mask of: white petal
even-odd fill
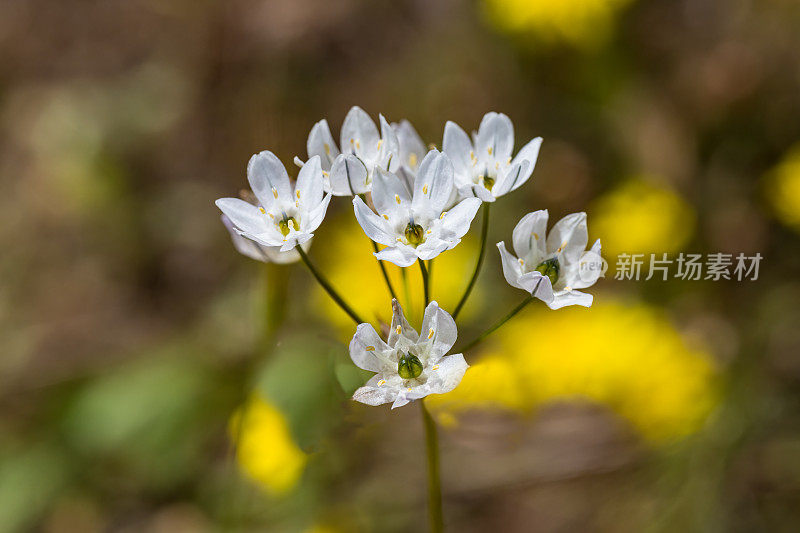
[[[570,291],[560,291],[555,294],[553,300],[546,305],[554,310],[567,306],[578,305],[586,307],[591,307],[593,300],[593,295],[575,290]]]
[[[377,375],[372,378],[363,386],[356,390],[353,396],[353,400],[369,405],[374,406],[392,402],[397,398],[398,393],[398,389],[386,383],[382,385],[377,385],[384,379],[381,375]]]
[[[425,386],[427,394],[441,394],[449,392],[456,388],[460,383],[469,365],[465,361],[463,355],[459,353],[443,357],[435,366],[436,370],[430,369],[428,376],[428,380]]]
[[[349,345],[349,350],[351,358],[358,367],[368,371],[381,372],[385,366],[383,362],[377,355],[382,353],[390,349],[380,337],[371,324],[363,323],[358,325],[357,329]]]
[[[368,173],[367,169],[362,161],[354,155],[340,155],[334,162],[330,174],[331,189],[334,195],[341,196],[351,196],[368,192],[370,188],[367,183]]]
[[[547,250],[549,254],[558,253],[566,263],[577,262],[583,252],[586,248],[588,241],[588,232],[585,212],[569,214],[557,222],[550,231],[547,237]]]
[[[417,213],[429,216],[438,216],[445,207],[450,198],[453,186],[453,165],[447,156],[437,150],[430,150],[421,163],[414,184],[414,193],[412,203],[412,209]]]
[[[396,175],[379,168],[377,168],[373,176],[372,199],[378,213],[382,215],[385,214],[391,218],[400,215],[407,216],[408,210],[411,204],[411,198],[402,180]]]
[[[506,170],[494,185],[491,191],[492,194],[496,199],[506,194],[520,185],[521,178],[526,172],[528,165],[528,161],[522,161],[511,166]]]
[[[267,216],[260,212],[259,208],[249,203],[237,198],[222,198],[215,201],[217,206],[232,222],[238,229],[248,233],[257,234],[261,234],[269,231],[271,224],[267,222]]]
[[[417,257],[413,250],[411,247],[389,246],[374,254],[377,259],[387,261],[404,268],[410,266],[417,261]]]
[[[301,218],[301,226],[304,232],[312,233],[320,226],[326,214],[332,196],[329,192],[316,207],[310,210],[305,218]]]
[[[278,158],[271,151],[263,151],[252,156],[248,163],[247,172],[248,180],[252,190],[264,208],[268,210],[277,197],[290,198],[292,192],[289,177],[284,166]]]
[[[460,239],[466,234],[481,205],[481,201],[477,198],[468,198],[461,201],[454,207],[445,213],[441,224],[443,236],[453,236]]]
[[[333,162],[340,153],[332,136],[328,123],[326,119],[322,119],[313,126],[309,134],[307,142],[307,151],[309,158],[318,155],[320,158],[321,168],[326,171],[330,171]]]
[[[535,167],[542,142],[542,137],[537,137],[527,143],[517,154],[512,161],[512,166],[523,161],[528,161],[528,165],[520,176],[518,180],[509,190],[515,190],[527,181],[530,177]]]
[[[398,124],[393,124],[393,128],[397,136],[399,144],[399,150],[400,164],[415,172],[427,151],[425,144],[411,123],[407,120],[403,120]]]
[[[377,158],[378,150],[379,132],[374,122],[364,110],[357,106],[353,106],[346,116],[341,129],[341,141],[340,146],[342,153],[358,155],[364,161],[373,161]]]
[[[367,236],[377,243],[389,246],[394,245],[396,241],[396,237],[391,234],[385,220],[381,217],[375,214],[364,202],[360,197],[354,197],[353,202],[355,215],[357,220]]]
[[[431,236],[423,244],[417,247],[415,251],[418,258],[424,260],[429,260],[434,258],[443,252],[456,246],[460,241],[460,239],[453,238],[445,240]]]
[[[323,179],[322,170],[320,164],[320,157],[316,155],[308,160],[302,167],[299,172],[295,189],[295,198],[306,206],[316,206],[321,200],[323,196]]]
[[[382,115],[379,115],[379,121],[381,129],[381,138],[380,147],[377,157],[377,165],[386,170],[395,170],[399,168],[401,163],[399,152],[400,148],[398,139],[395,131]]]
[[[404,337],[412,342],[417,340],[419,336],[415,330],[409,324],[404,315],[402,307],[396,299],[392,299],[392,303],[393,317],[387,343],[389,346],[394,347],[400,337]]]
[[[468,135],[454,122],[448,121],[445,127],[443,139],[443,152],[447,154],[453,164],[456,182],[460,185],[465,185],[472,182],[472,165],[471,154],[473,147]]]
[[[508,252],[503,241],[497,243],[497,246],[500,253],[504,277],[509,284],[515,287],[525,290],[525,288],[520,284],[519,280],[523,273],[522,267],[516,258]]]
[[[513,124],[507,115],[491,112],[486,114],[483,118],[479,128],[475,149],[478,156],[482,159],[488,155],[495,160],[499,160],[504,161],[511,156],[513,150],[514,142]]]
[[[439,357],[447,353],[452,347],[457,339],[457,329],[456,324],[451,315],[444,310],[440,308],[436,301],[431,301],[428,305],[425,310],[421,328],[420,339],[420,343],[425,344],[430,344],[432,348],[432,353]]]
[[[541,262],[545,258],[546,252],[546,247],[547,223],[549,214],[547,210],[541,210],[526,214],[516,226],[513,231],[513,247],[518,257],[531,261]],[[530,254],[533,249],[534,253]]]

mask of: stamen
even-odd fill
[[[408,157],[409,164],[412,168],[416,166],[417,162],[417,155],[414,153],[410,153]]]
[[[368,346],[364,349],[367,351],[373,351],[375,350],[375,346]]]
[[[301,196],[301,195],[299,190],[297,190],[296,192],[296,196],[299,200]]]
[[[326,155],[330,155],[331,151],[330,145],[328,143],[324,143],[324,150],[326,154]]]
[[[492,155],[493,151],[493,149],[494,148],[490,147],[488,149],[488,154],[491,155]]]
[[[386,384],[386,380],[380,380],[377,385],[379,386],[379,387],[384,385]]]
[[[539,240],[539,235],[537,233],[533,232],[532,234],[535,240]]]
[[[426,185],[428,184],[424,185],[422,190],[423,194],[427,194],[428,186]]]
[[[524,266],[524,260],[520,258],[521,259],[518,259],[520,265]]]
[[[443,211],[440,216],[440,219],[443,219],[445,216],[447,212],[448,211]]]
[[[262,214],[266,214],[266,212],[264,208],[262,207],[257,208],[259,209],[259,210]]]
[[[398,325],[395,330],[397,334],[400,334],[402,330],[401,325]]]
[[[395,199],[397,204],[400,204],[401,203],[401,199],[400,199],[399,195],[395,195]]]
[[[277,189],[273,187],[272,190],[273,195],[276,200],[278,197],[278,193]]]
[[[377,143],[377,149],[380,150],[383,142],[383,139],[379,139]]]
[[[434,333],[434,330],[435,329],[431,328],[428,333],[428,334],[427,338],[430,339],[433,337]]]
[[[384,219],[389,220],[389,219],[388,215],[384,214],[382,215]]]
[[[434,370],[435,371],[439,369],[439,365],[437,364],[432,366],[432,370]]]
[[[324,169],[322,172],[323,176],[328,177],[330,176],[330,173],[328,171],[324,171]]]
[[[356,141],[355,145],[357,149],[360,149],[360,142],[358,141]]]

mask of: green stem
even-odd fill
[[[384,279],[391,296],[394,299],[398,299],[392,285],[385,266],[383,261],[379,260],[376,258],[381,270]],[[379,252],[378,244],[370,239],[375,253]]]
[[[532,294],[528,296],[506,315],[475,339],[459,349],[454,352],[456,353],[463,353],[478,344],[512,318],[535,299],[535,294],[538,289],[541,279],[537,283]]]
[[[429,278],[428,271],[426,268],[423,260],[419,259],[418,261],[420,268],[423,280],[424,298],[425,304],[426,308],[430,300],[429,299]]]
[[[467,300],[475,284],[485,258],[486,245],[488,236],[489,219],[491,203],[483,202],[483,214],[481,238],[481,242],[479,254],[475,269],[468,285],[452,316],[456,319]]]
[[[428,410],[424,400],[420,401],[425,431],[426,452],[427,458],[428,498],[428,504],[430,531],[433,533],[441,533],[444,529],[442,507],[439,454],[438,435],[436,425]]]
[[[339,295],[319,271],[313,265],[306,254],[302,249],[300,245],[295,248],[297,250],[301,258],[309,270],[327,293],[339,306],[357,325],[364,322]]]
[[[433,289],[433,271],[434,259],[430,259],[427,264],[429,283],[429,290],[432,295]]]
[[[287,314],[285,310],[288,292],[289,270],[286,265],[279,265],[272,263],[264,263],[263,268],[264,297],[262,310],[264,319],[261,340],[262,352],[266,353],[270,351],[276,333],[285,320]]]

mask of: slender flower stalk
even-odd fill
[[[535,299],[536,290],[538,289],[538,282],[537,285],[530,296],[525,298],[512,310],[475,339],[464,346],[458,351],[462,353],[465,351],[470,349],[481,342],[522,310]]]
[[[383,261],[377,260],[378,264],[380,268],[385,282],[392,298],[397,300],[397,296],[392,285],[385,266]],[[379,253],[378,244],[370,239],[375,253]]]
[[[427,474],[428,482],[428,504],[430,531],[433,533],[441,533],[444,529],[442,507],[440,468],[438,437],[438,433],[435,422],[429,412],[424,400],[420,402],[425,432],[426,450],[428,470]]]
[[[427,306],[430,300],[429,297],[429,276],[428,271],[423,260],[419,259],[418,261],[422,275],[423,283],[424,296],[425,306]]]
[[[329,295],[339,306],[357,325],[364,322],[341,297],[319,271],[314,266],[306,254],[299,245],[296,248],[302,260],[312,274]]]
[[[485,258],[486,245],[488,237],[488,231],[490,216],[490,203],[483,203],[483,214],[481,238],[481,244],[478,258],[474,272],[466,289],[453,314],[454,319],[456,319],[472,291],[475,284]]]

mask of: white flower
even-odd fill
[[[325,190],[339,196],[350,196],[369,192],[372,188],[372,183],[376,167],[388,170],[395,170],[399,165],[398,157],[399,143],[395,132],[383,116],[379,116],[380,132],[373,121],[365,111],[357,106],[353,106],[345,117],[340,133],[341,149],[337,146],[331,134],[327,120],[323,119],[314,125],[307,140],[307,150],[309,158],[319,156],[325,180]],[[295,157],[295,163],[302,166],[302,161]]]
[[[480,205],[480,200],[473,198],[464,199],[449,211],[444,211],[453,189],[453,167],[446,155],[432,149],[421,162],[412,195],[404,182],[394,174],[379,169],[376,173],[372,197],[377,213],[373,212],[359,196],[353,199],[356,218],[367,235],[374,241],[387,247],[375,254],[378,259],[390,261],[398,266],[407,267],[418,259],[429,260],[443,252],[456,246],[467,231]]]
[[[369,405],[379,405],[393,401],[392,408],[400,407],[411,401],[422,398],[430,394],[441,394],[453,390],[460,382],[468,366],[462,354],[445,355],[457,339],[456,324],[450,314],[440,308],[435,301],[430,302],[425,311],[420,335],[409,325],[397,300],[393,300],[393,316],[388,342],[384,342],[370,324],[364,323],[359,325],[349,347],[351,358],[360,368],[377,373],[366,384],[354,392],[353,399]]]
[[[254,205],[238,198],[224,198],[216,200],[216,204],[231,221],[240,235],[267,247],[277,247],[279,251],[285,252],[310,240],[324,218],[331,196],[323,193],[322,173],[318,157],[311,158],[300,171],[294,188],[282,163],[272,152],[264,151],[250,158],[247,171],[248,181],[260,205]]]
[[[265,246],[243,236],[228,217],[223,214],[221,218],[223,224],[229,232],[231,239],[236,250],[240,253],[252,259],[266,263],[285,264],[294,263],[300,259],[299,253],[294,249],[285,252],[281,252],[279,247],[275,247]],[[304,251],[310,247],[311,239],[302,245]]]
[[[450,121],[446,123],[443,141],[443,150],[452,160],[455,172],[455,184],[462,197],[476,196],[483,201],[492,202],[497,198],[519,187],[528,180],[534,169],[542,139],[537,137],[524,146],[512,160],[514,138],[513,125],[507,115],[490,112],[483,117],[478,132],[473,134],[473,142],[458,125]]]
[[[593,299],[592,295],[575,290],[591,286],[596,282],[602,271],[598,268],[586,268],[597,264],[600,259],[600,239],[596,241],[591,250],[585,251],[588,241],[588,232],[585,213],[576,213],[568,215],[556,223],[547,235],[548,210],[541,210],[525,215],[513,230],[513,247],[519,259],[511,255],[506,249],[504,242],[497,243],[501,256],[504,275],[508,283],[533,294],[553,309],[571,305],[591,306]]]

